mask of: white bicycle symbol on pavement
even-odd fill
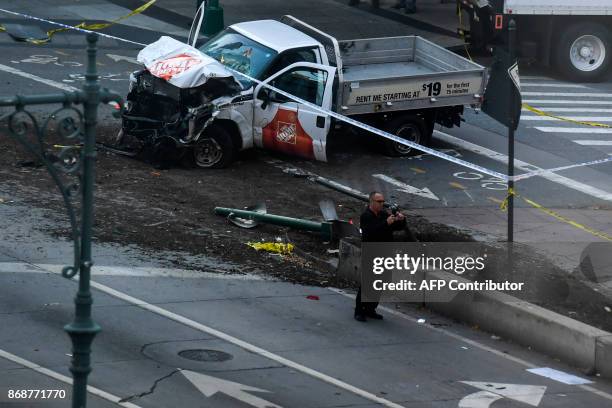
[[[480,181],[481,187],[486,189],[493,190],[499,190],[497,191],[507,190],[507,184],[504,180],[495,177],[487,178],[482,174],[475,172],[469,172],[461,171],[453,174],[454,177],[463,180]]]

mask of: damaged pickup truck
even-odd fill
[[[328,138],[342,130],[343,123],[323,113],[331,110],[422,145],[429,143],[436,122],[448,127],[459,126],[464,105],[480,106],[486,80],[486,69],[418,36],[411,36],[341,41],[291,16],[284,16],[281,21],[267,20],[247,22],[232,25],[202,45],[198,41],[204,11],[200,8],[194,20],[187,45],[165,36],[143,49],[137,58],[147,68],[132,74],[119,139],[134,137],[159,155],[189,152],[199,168],[220,168],[229,165],[240,150],[257,147],[321,161],[327,161]],[[387,154],[397,156],[410,154],[411,147],[379,137]],[[321,110],[294,101],[265,87],[266,84],[318,106]],[[226,67],[262,82],[257,83],[229,71]]]

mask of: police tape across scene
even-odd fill
[[[546,173],[553,173],[570,168],[574,168],[606,163],[612,162],[612,157],[595,161],[585,162],[559,168],[538,170],[513,176],[510,176],[458,158],[449,155],[439,151],[420,145],[348,117],[320,107],[299,98],[252,77],[225,66],[222,66],[228,71],[273,91],[305,106],[343,122],[390,140],[453,163],[500,179],[505,182],[522,180]],[[71,26],[29,15],[0,8],[0,12],[6,13],[29,19],[35,20],[86,33],[95,32],[83,28]],[[145,44],[106,34],[96,32],[95,33],[100,36],[146,47]]]

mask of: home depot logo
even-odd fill
[[[168,80],[175,75],[186,71],[193,66],[202,62],[202,60],[191,55],[186,54],[183,54],[157,62],[149,71],[155,76],[163,79]]]
[[[291,123],[289,123],[278,121],[278,128],[276,137],[277,141],[285,143],[293,144],[297,144],[296,125]]]

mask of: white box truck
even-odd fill
[[[600,81],[610,69],[612,54],[612,0],[458,0],[458,5],[469,22],[468,40],[474,47],[487,47],[491,45],[503,43],[507,40],[507,25],[510,18],[514,18],[517,25],[517,37],[519,56],[525,58],[536,60],[545,66],[552,67],[573,81]]]

